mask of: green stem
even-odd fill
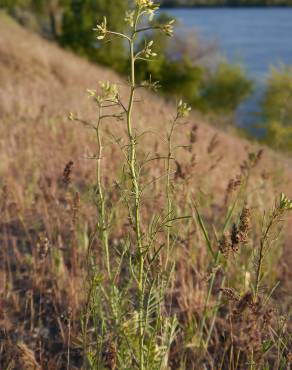
[[[207,295],[204,306],[203,317],[201,322],[200,331],[200,346],[202,345],[203,337],[203,333],[206,321],[206,318],[208,307],[209,302],[213,288],[215,282],[216,272],[213,272],[211,280],[209,286]],[[215,259],[214,266],[215,267],[216,267],[219,261],[220,256],[220,252],[217,252]]]
[[[102,107],[100,107],[99,113],[99,117],[98,122],[96,128],[96,133],[98,148],[98,154],[96,171],[97,183],[96,189],[99,199],[100,224],[99,222],[98,225],[103,247],[105,252],[106,262],[106,266],[109,278],[111,279],[110,257],[109,252],[108,233],[107,228],[106,217],[105,204],[105,200],[102,183],[101,164],[103,147],[100,132],[100,126],[102,115]]]
[[[172,213],[173,209],[172,208],[171,189],[171,185],[170,176],[171,168],[172,146],[172,139],[174,128],[178,118],[178,116],[176,116],[172,123],[170,131],[167,137],[168,143],[167,167],[167,182],[166,186],[167,200],[167,217],[169,218]],[[170,251],[170,239],[171,225],[171,221],[168,221],[167,224],[167,252],[165,265],[165,269],[167,269]]]
[[[257,264],[256,274],[255,289],[255,298],[257,298],[259,291],[260,284],[262,272],[262,268],[264,257],[265,244],[269,236],[270,231],[278,215],[277,210],[274,210],[273,214],[272,214],[269,222],[260,242],[259,253]]]
[[[144,266],[144,261],[142,240],[140,218],[140,190],[137,171],[136,167],[137,163],[136,154],[136,139],[133,133],[132,120],[132,115],[135,92],[136,87],[135,80],[135,66],[134,43],[135,36],[134,34],[129,43],[130,45],[131,71],[131,87],[128,107],[127,112],[127,128],[130,145],[129,148],[129,156],[128,160],[132,184],[132,191],[134,195],[134,225],[139,257],[139,276],[138,280],[139,302],[139,366],[140,370],[144,370],[144,356],[143,352],[144,342],[143,315],[143,288]]]

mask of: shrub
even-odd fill
[[[221,62],[213,70],[206,67],[202,61],[207,58],[212,58],[215,48],[211,45],[202,46],[198,40],[193,40],[190,46],[188,39],[183,37],[173,41],[166,41],[164,35],[151,34],[149,37],[154,40],[154,51],[158,54],[157,58],[149,63],[145,61],[137,66],[137,79],[141,81],[151,78],[158,81],[161,86],[161,90],[165,95],[184,99],[193,107],[203,112],[212,112],[216,114],[231,114],[235,113],[240,104],[250,95],[253,89],[253,81],[247,77],[240,65],[233,65],[226,62]],[[179,48],[174,46],[173,43],[179,43]]]
[[[250,93],[252,89],[252,83],[245,75],[240,67],[225,63],[219,64],[215,70],[210,70],[203,60],[213,56],[214,46],[200,42],[193,34],[189,37],[184,34],[175,40],[170,41],[166,34],[157,34],[156,29],[158,24],[165,23],[170,19],[167,14],[162,13],[155,19],[150,21],[151,26],[147,31],[148,37],[154,41],[154,51],[159,50],[158,57],[150,63],[143,61],[137,66],[136,79],[140,82],[151,78],[159,82],[162,88],[160,92],[175,98],[182,97],[191,105],[204,112],[227,113],[234,113],[240,104]],[[129,75],[129,64],[124,41],[120,38],[115,38],[102,47],[100,40],[96,40],[91,32],[96,20],[106,16],[109,27],[113,26],[117,32],[124,32],[127,27],[120,16],[126,11],[128,0],[77,0],[73,1],[63,0],[54,1],[34,0],[7,0],[4,5],[9,8],[21,22],[27,24],[29,20],[24,20],[24,10],[34,14],[38,25],[38,29],[47,36],[59,41],[62,46],[71,49],[94,62],[112,67],[121,74]],[[136,43],[138,47],[142,48],[141,41]]]
[[[265,136],[263,140],[273,147],[283,150],[292,150],[292,67],[283,66],[278,69],[273,68],[267,82],[267,86],[261,105],[261,114],[265,130]]]
[[[249,79],[248,79],[239,65],[233,65],[222,61],[206,78],[202,87],[199,104],[204,111],[214,111],[220,113],[231,113],[235,112],[239,105],[251,94],[253,87],[253,82]]]
[[[116,39],[112,42],[101,48],[100,41],[95,39],[92,33],[92,29],[95,25],[96,19],[106,16],[108,20],[108,27],[114,26],[117,31],[121,32],[125,27],[120,15],[125,13],[127,2],[126,0],[100,0],[96,1],[88,0],[78,0],[71,2],[71,5],[66,7],[63,18],[62,34],[60,40],[63,46],[69,47],[96,62],[114,67],[118,71],[123,72],[125,55],[124,52],[124,45],[121,39]]]

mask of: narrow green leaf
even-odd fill
[[[212,247],[210,239],[202,218],[200,214],[196,205],[194,204],[195,211],[197,216],[197,220],[202,231],[206,242],[207,247],[213,258],[215,261],[216,257]]]

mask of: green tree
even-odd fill
[[[197,50],[200,46],[198,40],[195,40],[193,34],[191,39],[192,43],[189,46],[187,38],[170,38],[164,34],[153,32],[149,32],[148,36],[149,40],[154,40],[154,45],[153,50],[158,55],[149,62],[143,61],[137,64],[137,79],[141,81],[147,80],[158,81],[164,94],[174,96],[178,98],[182,97],[190,103],[197,99],[203,79],[205,67],[198,65],[195,55]],[[154,28],[158,24],[165,24],[172,19],[165,13],[161,13],[157,18],[156,22],[150,23]],[[141,48],[143,45],[139,45]]]
[[[292,150],[292,67],[283,65],[279,69],[273,68],[268,79],[266,91],[261,104],[261,114],[265,124],[266,132],[264,139],[268,144],[279,149],[286,150]]]
[[[61,41],[62,44],[69,47],[83,55],[87,56],[92,60],[103,64],[112,66],[116,69],[121,71],[123,68],[123,62],[125,58],[124,49],[124,43],[120,40],[115,40],[101,49],[100,44],[93,34],[92,30],[102,17],[106,15],[108,22],[108,26],[113,28],[119,32],[124,31],[125,23],[121,14],[125,14],[127,7],[127,0],[71,0],[64,14]]]
[[[16,6],[28,6],[31,2],[31,0],[0,0],[0,8],[5,8],[9,10],[13,10]]]
[[[143,81],[147,80],[158,81],[161,86],[161,91],[165,94],[183,98],[194,107],[203,111],[214,111],[222,113],[233,113],[241,102],[247,97],[251,90],[253,84],[246,77],[240,67],[222,63],[212,72],[201,60],[209,57],[215,51],[192,36],[188,38],[185,34],[182,38],[173,39],[149,29],[147,33],[147,39],[154,41],[154,52],[158,55],[149,62],[141,60],[137,67],[137,81]],[[119,38],[107,43],[103,48],[91,30],[102,20],[103,16],[107,16],[107,26],[114,29],[118,32],[124,32],[126,27],[125,16],[128,0],[0,0],[10,4],[11,8],[18,8],[21,15],[24,8],[35,15],[33,19],[36,24],[37,31],[49,31],[49,36],[60,42],[62,46],[67,47],[97,63],[109,66],[123,74],[128,74],[127,65],[127,58],[125,54],[125,41]],[[166,24],[170,19],[167,14],[161,13],[157,20],[150,22],[149,26],[156,28],[158,24]],[[138,45],[140,49],[145,45]]]
[[[61,29],[62,21],[63,14],[70,0],[0,0],[0,6],[6,8],[10,13],[12,15],[22,23],[26,24],[26,26],[31,26],[25,22],[21,21],[25,15],[29,16],[37,25],[36,30],[41,33],[45,30],[47,35],[55,39],[59,37],[61,33]]]
[[[211,110],[220,113],[233,113],[237,108],[251,93],[253,89],[253,84],[252,80],[248,79],[241,67],[238,65],[233,65],[225,62],[221,62],[214,71],[212,71],[206,79],[203,86],[199,103],[202,109],[207,111]]]

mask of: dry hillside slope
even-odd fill
[[[69,123],[66,118],[71,111],[78,113],[82,117],[94,117],[95,107],[89,103],[86,92],[87,88],[97,88],[99,81],[109,81],[118,83],[122,91],[126,88],[126,81],[109,69],[94,65],[69,52],[64,50],[21,27],[4,14],[0,14],[0,117],[1,121],[0,132],[0,174],[3,181],[16,184],[18,201],[25,202],[25,193],[28,186],[32,186],[38,175],[32,175],[42,170],[59,177],[65,163],[71,159],[79,166],[81,173],[83,165],[89,172],[88,164],[84,159],[84,155],[94,148],[92,141],[87,132]],[[237,174],[239,165],[246,157],[248,150],[256,150],[252,144],[240,138],[210,126],[194,113],[189,120],[189,126],[197,125],[197,141],[194,149],[196,157],[196,170],[197,174],[208,172],[208,168],[214,167],[208,176],[205,191],[214,191],[221,195],[226,188],[228,181]],[[149,153],[161,145],[161,133],[173,115],[174,106],[159,97],[146,93],[142,97],[135,112],[136,122],[140,129],[153,130],[153,140],[149,139]],[[260,170],[273,178],[277,192],[283,191],[292,196],[291,180],[292,176],[292,168],[290,160],[265,148],[265,153]],[[187,126],[178,133],[179,138],[183,143],[188,139],[190,130]],[[215,141],[216,153],[210,158],[209,152]],[[185,152],[182,152],[179,160],[184,161]],[[289,241],[292,236],[292,225],[289,230]],[[120,128],[115,126],[113,130],[119,132]],[[271,192],[271,199],[275,195]],[[113,162],[107,165],[114,166]]]
[[[49,121],[63,123],[66,119],[68,112],[79,112],[80,116],[91,117],[95,110],[88,102],[86,88],[97,88],[99,81],[109,81],[118,83],[123,91],[126,85],[126,81],[109,69],[94,65],[79,57],[61,49],[55,45],[22,28],[5,15],[1,14],[0,29],[1,33],[0,44],[0,116],[2,122],[13,122],[8,124],[1,124],[1,138],[6,137],[3,145],[8,145],[13,136],[13,130],[19,130],[15,122],[27,121],[25,126],[28,131],[31,125],[37,121],[39,125],[44,124],[43,128],[37,127],[36,130],[43,130],[43,135],[37,139],[46,141],[46,125]],[[242,139],[224,132],[208,125],[194,114],[189,122],[198,125],[198,142],[196,146],[196,152],[199,164],[203,158],[212,137],[217,134],[217,150],[224,159],[218,169],[221,173],[228,169],[228,176],[233,175],[232,169],[236,170],[236,165],[245,159],[247,148],[253,148],[250,143]],[[154,130],[158,134],[171,118],[174,111],[174,106],[166,102],[161,98],[150,94],[144,94],[135,113],[137,124],[141,127]],[[266,149],[266,154],[263,167],[267,170],[277,169],[284,172],[288,181],[292,173],[291,164],[285,157],[276,154]],[[215,170],[216,183],[218,187],[225,188],[224,181],[224,176],[218,176]],[[5,146],[1,150],[2,167],[7,167],[7,162],[3,161],[5,154]],[[188,133],[187,129],[180,132],[181,137],[185,139]],[[55,152],[58,143],[51,143],[50,150]],[[284,180],[280,190],[288,190]],[[68,124],[64,130],[75,131]],[[80,152],[75,154],[76,158],[85,151],[84,147]],[[27,135],[23,135],[24,142]],[[25,148],[18,147],[18,151]],[[14,150],[11,146],[10,153]],[[68,144],[72,144],[72,140]]]
[[[22,234],[26,239],[30,231],[40,223],[51,238],[56,238],[57,231],[66,224],[56,210],[62,203],[63,199],[56,200],[64,167],[70,160],[74,161],[73,181],[81,192],[85,189],[89,181],[94,175],[94,164],[85,157],[95,151],[95,142],[90,131],[67,120],[68,112],[75,112],[85,119],[95,119],[95,107],[87,97],[86,89],[98,88],[98,81],[110,81],[118,84],[124,98],[127,90],[126,81],[111,70],[92,64],[19,26],[4,14],[0,14],[0,189],[1,195],[0,212],[4,209],[9,211],[0,215],[0,244],[7,236],[7,229],[13,235],[11,244],[14,249]],[[188,183],[194,195],[204,199],[202,210],[206,217],[212,219],[217,210],[223,208],[226,189],[229,181],[239,173],[241,165],[249,152],[259,150],[258,146],[210,125],[194,112],[185,124],[176,133],[175,142],[184,145],[189,145],[191,131],[194,135],[191,151],[182,148],[177,151],[177,160],[183,169],[191,174]],[[272,206],[276,195],[283,191],[292,198],[292,166],[290,160],[264,147],[263,157],[253,176],[249,201],[252,207],[255,196],[259,194],[263,208]],[[174,104],[167,102],[162,98],[147,92],[139,92],[140,96],[135,109],[135,124],[139,132],[146,130],[151,134],[141,138],[144,154],[151,153],[165,154],[165,129],[175,110]],[[292,220],[288,220],[288,226],[285,233],[285,247],[278,271],[279,277],[283,284],[278,294],[291,294],[292,270],[288,268],[292,261],[291,243],[292,239]],[[120,163],[121,153],[117,147],[110,145],[105,150],[111,155],[104,158],[103,167],[109,184]],[[105,128],[107,135],[113,142],[115,138],[123,137],[123,122],[108,122]],[[9,274],[2,271],[3,265],[0,261],[0,296],[6,290]],[[20,312],[13,317],[5,318],[8,331],[13,329],[13,325]],[[21,224],[20,236],[15,231],[12,223],[16,220]],[[152,176],[158,176],[164,165],[158,164]],[[84,206],[81,213],[86,217],[91,215]],[[63,285],[64,290],[72,283],[70,279]],[[19,303],[20,297],[14,299],[12,305]],[[17,258],[21,261],[21,255],[16,253]],[[2,318],[0,314],[0,327]]]

